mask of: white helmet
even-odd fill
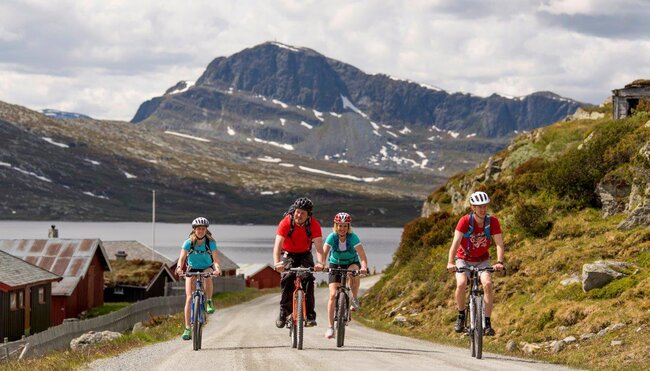
[[[209,227],[209,222],[207,218],[203,217],[198,217],[192,221],[192,228],[194,228],[198,226],[205,226],[206,228]]]
[[[489,197],[488,197],[487,193],[481,191],[477,191],[477,192],[472,193],[469,199],[471,205],[485,205],[489,203],[490,201]]]

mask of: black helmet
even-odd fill
[[[308,198],[304,197],[300,197],[293,202],[292,208],[305,210],[311,213],[313,208],[313,202]]]

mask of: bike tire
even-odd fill
[[[296,320],[297,342],[297,349],[302,351],[303,347],[303,340],[305,320],[304,310],[305,302],[304,292],[302,290],[298,290],[296,297],[297,302],[296,305]]]
[[[292,344],[292,348],[297,348],[298,339],[297,334],[297,327],[293,321],[293,316],[291,316],[289,325],[291,340]]]
[[[193,350],[197,352],[200,348],[201,336],[201,328],[200,315],[201,307],[200,298],[198,295],[193,298],[193,307],[192,330]]]
[[[339,294],[338,297],[337,309],[336,326],[336,333],[337,347],[342,347],[344,344],[345,335],[345,331],[347,316],[347,296],[343,294]]]
[[[474,298],[470,297],[468,308],[469,310],[469,324],[468,329],[469,329],[468,333],[470,341],[470,346],[471,356],[474,357],[476,356],[476,345],[474,333],[475,331],[475,323],[474,319],[476,315],[475,311]]]
[[[476,358],[481,360],[482,356],[483,334],[483,301],[481,296],[475,302],[476,309],[475,310],[476,315],[475,318],[475,332],[474,330],[475,338]]]

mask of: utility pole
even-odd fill
[[[152,257],[151,261],[155,261],[155,199],[156,191],[152,190],[153,197],[152,198]]]

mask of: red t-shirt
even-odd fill
[[[302,226],[294,225],[294,229],[292,235],[288,237],[291,219],[289,214],[282,219],[277,229],[277,234],[285,238],[282,247],[283,250],[293,253],[301,253],[309,251],[311,247],[311,240],[308,238],[306,230],[306,223]],[[310,221],[311,239],[322,237],[321,224],[312,216],[310,216]]]
[[[478,225],[475,219],[473,229],[474,227],[473,234],[466,238],[461,238],[461,243],[456,253],[456,257],[471,262],[481,262],[489,259],[489,249],[491,244],[491,240],[488,240],[484,232],[484,228]],[[463,234],[470,230],[470,224],[469,213],[460,219],[455,229]],[[495,216],[490,216],[490,232],[492,236],[502,233],[499,221]]]

